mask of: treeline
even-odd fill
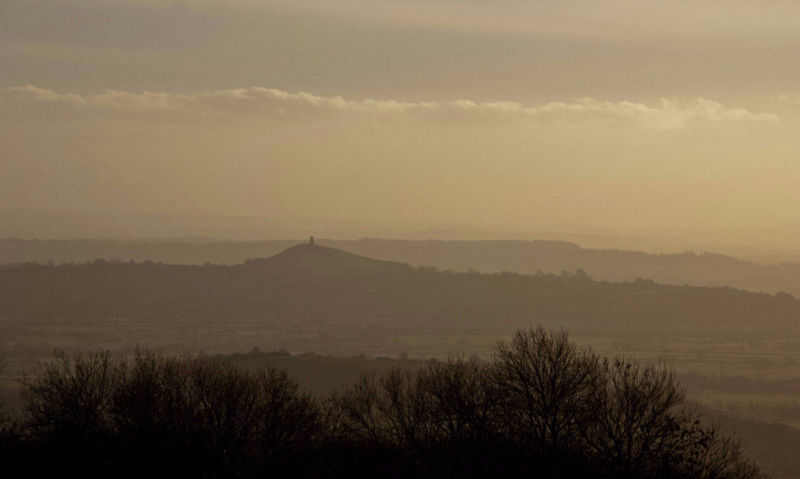
[[[434,477],[760,478],[759,470],[742,455],[738,442],[707,425],[682,406],[684,394],[671,372],[661,367],[645,367],[628,360],[609,361],[572,343],[565,332],[550,332],[540,329],[519,331],[510,342],[499,344],[491,361],[455,359],[431,363],[415,371],[396,370],[362,377],[359,382],[324,399],[305,394],[282,372],[272,369],[253,374],[212,359],[163,357],[144,350],[127,359],[113,359],[108,352],[63,355],[44,365],[36,376],[23,379],[24,411],[4,425],[0,450],[4,468],[23,471],[31,477],[80,473],[81,477]]]

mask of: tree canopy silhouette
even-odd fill
[[[208,357],[164,357],[142,349],[130,358],[114,359],[107,351],[59,356],[23,382],[24,412],[0,443],[10,458],[34,476],[69,470],[89,476],[195,475],[201,477],[256,477],[264,474],[301,477],[560,477],[751,479],[761,477],[757,467],[743,456],[739,444],[683,406],[684,394],[673,373],[662,366],[645,366],[628,359],[609,360],[573,343],[566,332],[537,329],[518,331],[510,341],[498,344],[491,360],[455,358],[430,362],[418,369],[364,375],[360,381],[325,398],[304,394],[285,373],[271,368],[253,374]]]

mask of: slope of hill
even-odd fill
[[[700,286],[726,286],[769,293],[786,292],[800,297],[800,263],[765,265],[712,253],[651,254],[634,251],[587,249],[572,243],[556,241],[416,241],[363,239],[353,241],[323,240],[319,243],[356,254],[419,266],[429,266],[447,270],[462,271],[475,270],[488,273],[507,271],[533,275],[538,271],[553,273],[583,269],[595,278],[610,281],[631,281],[637,278],[647,278],[661,283]],[[179,264],[238,264],[248,258],[272,256],[298,242],[284,240],[248,242],[71,240],[55,241],[0,240],[0,263],[41,262],[53,261],[57,263],[91,261],[95,258],[163,262]]]
[[[445,272],[365,258],[323,246],[299,245],[275,256],[232,266],[212,265],[201,266],[97,261],[85,264],[59,265],[13,265],[0,268],[0,319],[7,344],[98,345],[144,342],[198,348],[241,349],[243,345],[359,354],[397,348],[400,340],[417,345],[436,335],[473,334],[486,339],[537,323],[569,327],[577,336],[624,338],[631,343],[657,337],[660,341],[698,338],[728,341],[786,340],[800,334],[800,302],[787,295],[774,296],[731,289],[661,285],[648,280],[620,283],[595,281],[585,274],[543,274],[528,276],[511,273],[482,274]]]
[[[308,244],[300,244],[291,247],[280,253],[267,258],[247,261],[248,266],[260,265],[272,273],[281,273],[285,274],[296,273],[324,273],[355,274],[367,272],[390,273],[406,273],[413,268],[406,264],[395,262],[368,258],[330,247]]]

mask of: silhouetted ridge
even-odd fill
[[[316,243],[365,257],[448,271],[478,271],[484,273],[512,272],[529,275],[539,272],[560,274],[564,271],[584,270],[595,279],[617,282],[634,281],[638,278],[646,278],[664,284],[703,286],[723,286],[770,293],[784,292],[800,297],[800,263],[762,265],[714,253],[649,254],[645,252],[583,248],[573,243],[554,241],[441,241],[437,240],[415,241],[379,239],[344,240],[319,239]],[[279,240],[236,242],[70,240],[24,240],[0,239],[0,265],[31,262],[60,264],[92,261],[96,259],[193,265],[212,264],[238,265],[250,258],[268,258],[298,244],[298,240]]]
[[[323,246],[307,244],[299,244],[271,257],[255,261],[273,271],[300,272],[346,273],[359,272],[373,272],[390,271],[394,272],[414,269],[410,266],[402,263],[390,261],[372,259],[337,249]]]
[[[216,344],[229,348],[234,342],[243,341],[300,349],[355,351],[369,346],[382,351],[400,348],[393,338],[435,334],[458,335],[506,334],[510,328],[538,323],[573,328],[588,337],[621,337],[632,340],[655,338],[713,338],[726,341],[783,340],[800,335],[800,302],[787,295],[774,296],[724,288],[706,288],[663,285],[647,280],[619,283],[593,280],[587,272],[527,275],[512,273],[485,274],[447,271],[367,258],[324,246],[299,245],[274,256],[234,266],[212,265],[197,266],[99,261],[83,264],[51,265],[24,264],[0,268],[0,328],[9,337],[38,344],[45,338],[56,348],[66,333],[85,341],[165,343],[184,344],[195,340],[185,334],[189,326],[198,328],[197,345]]]

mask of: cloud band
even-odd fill
[[[696,125],[755,123],[777,124],[781,119],[774,113],[754,113],[742,108],[733,108],[705,99],[682,101],[662,98],[654,104],[625,101],[613,102],[590,98],[528,106],[515,102],[478,102],[467,100],[420,102],[406,102],[394,100],[350,100],[337,96],[321,96],[303,92],[292,92],[260,87],[206,91],[189,94],[158,92],[136,93],[114,90],[88,95],[60,92],[28,85],[6,89],[3,96],[5,103],[21,109],[56,108],[68,113],[88,112],[137,117],[146,116],[164,119],[243,118],[250,120],[321,120],[342,117],[426,120],[464,124],[499,124],[515,122],[574,124],[584,121],[614,122],[656,130],[674,130]]]

